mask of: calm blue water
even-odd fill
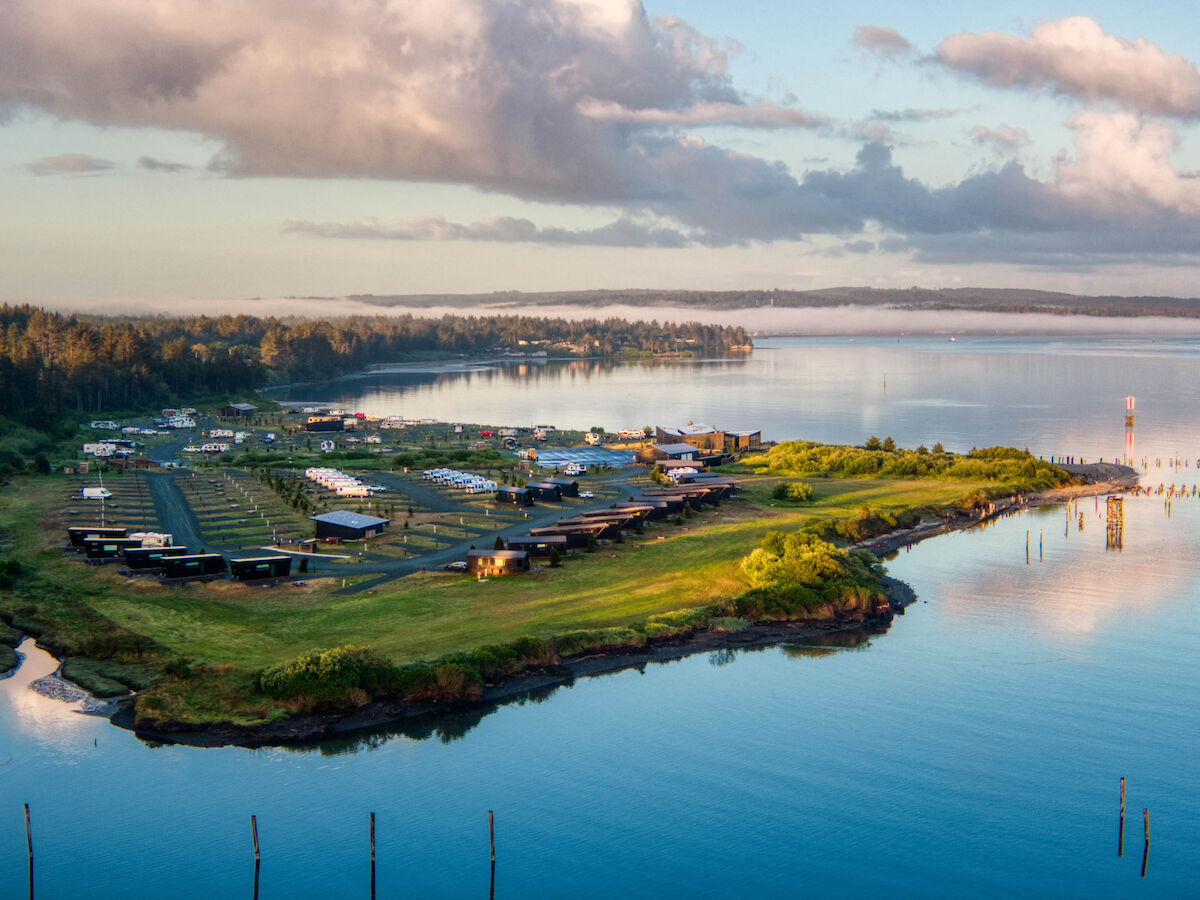
[[[1200,882],[1200,781],[1194,761],[1200,741],[1200,500],[1174,501],[1169,518],[1160,497],[1127,499],[1124,550],[1109,551],[1095,501],[1025,513],[983,530],[930,540],[891,561],[891,572],[915,585],[921,600],[887,633],[853,647],[781,647],[708,656],[578,682],[541,699],[443,725],[446,736],[377,735],[367,743],[293,751],[148,747],[126,733],[27,691],[20,673],[0,691],[0,897],[21,896],[25,888],[23,801],[33,807],[39,897],[251,896],[253,869],[248,817],[257,813],[263,850],[262,898],[368,896],[367,813],[378,814],[379,896],[486,897],[489,887],[487,809],[497,812],[497,897],[968,896],[1196,896]],[[835,407],[838,378],[847,386],[841,409],[859,409],[870,368],[889,353],[888,397],[898,372],[932,369],[880,412],[907,410],[913,431],[967,434],[973,423],[1027,435],[1047,452],[1111,455],[1123,448],[1122,395],[1139,394],[1138,452],[1152,455],[1147,481],[1198,482],[1196,433],[1200,355],[1185,347],[1123,346],[1108,353],[1079,346],[1063,357],[1029,340],[981,350],[1003,417],[957,404],[981,388],[963,344],[900,351],[857,343],[780,343],[798,358],[775,377],[742,385],[740,403],[712,412],[695,397],[694,417],[721,421],[735,410],[787,438],[780,410]],[[515,407],[523,394],[566,424],[579,398],[544,381],[505,389]],[[778,395],[777,384],[803,381],[807,355],[830,347],[840,367],[824,390]],[[1117,858],[1118,780],[1128,778],[1125,856]],[[1142,880],[1141,808],[1150,808],[1153,839],[1146,880]],[[1153,454],[1189,453],[1191,466],[1177,474]],[[1168,397],[1171,422],[1155,421],[1156,400]],[[1047,368],[1068,381],[1038,388]],[[827,439],[862,440],[837,424]],[[441,418],[475,418],[449,405]],[[908,443],[897,428],[868,427]],[[1031,532],[1032,559],[1026,566],[1025,532]],[[1075,392],[1077,417],[1061,399]]]

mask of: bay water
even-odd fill
[[[1025,512],[980,529],[935,538],[893,558],[888,568],[920,597],[886,634],[709,654],[594,678],[497,708],[299,750],[154,746],[27,687],[54,664],[36,649],[0,692],[0,897],[25,895],[24,802],[32,806],[38,897],[250,897],[254,887],[248,816],[257,814],[262,850],[259,897],[369,896],[368,814],[376,812],[379,896],[497,897],[980,896],[1195,896],[1200,890],[1200,781],[1194,761],[1200,742],[1200,500],[1128,496],[1122,549],[1107,547],[1103,498]],[[958,450],[1004,443],[1042,454],[1145,458],[1144,484],[1200,482],[1200,350],[1187,341],[1059,338],[769,340],[747,359],[667,365],[510,364],[469,372],[410,372],[292,389],[291,396],[374,412],[465,421],[619,427],[704,421],[726,428],[763,428],[765,437],[861,442],[871,434]],[[1135,444],[1129,454],[1122,413],[1124,394],[1138,396]],[[1122,857],[1118,855],[1118,782],[1129,785]],[[488,855],[487,810],[495,812],[497,863],[493,885]],[[1150,808],[1152,840],[1143,879],[1142,808]]]

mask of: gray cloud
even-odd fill
[[[752,102],[733,85],[724,48],[676,17],[649,18],[638,0],[525,0],[519,3],[465,0],[161,0],[152,16],[140,0],[74,0],[70,17],[43,0],[0,0],[0,109],[24,108],[104,126],[155,127],[200,134],[221,144],[212,167],[231,176],[363,177],[453,183],[548,203],[590,204],[619,210],[617,221],[597,229],[571,229],[506,218],[459,225],[442,219],[405,219],[395,225],[292,222],[288,229],[323,237],[407,240],[480,240],[633,247],[724,246],[828,234],[852,238],[872,223],[897,236],[878,245],[920,253],[989,252],[989,241],[1015,256],[1086,245],[1094,234],[1112,237],[1090,245],[1095,256],[1118,255],[1140,245],[1119,235],[1167,235],[1186,254],[1200,228],[1200,179],[1170,163],[1178,135],[1170,123],[1092,110],[1070,117],[1075,151],[1059,155],[1051,178],[1037,181],[1015,162],[936,188],[908,176],[892,158],[890,124],[944,118],[946,109],[878,111],[871,122],[848,126],[864,144],[853,165],[792,172],[785,164],[716,146],[684,129],[709,125],[769,128],[837,127],[800,109]],[[938,46],[941,64],[991,84],[1037,87],[1185,117],[1200,107],[1196,67],[1149,44],[1106,36],[1090,18],[1041,25],[1028,37],[957,34]],[[910,54],[913,46],[894,29],[863,25],[854,35],[856,45],[885,55]],[[46,171],[99,171],[71,167],[67,156],[39,162]],[[160,171],[179,164],[149,160]]]
[[[974,143],[995,148],[1007,154],[1013,154],[1030,141],[1030,136],[1025,129],[1002,124],[995,128],[977,124],[968,131],[968,135]]]
[[[882,56],[894,56],[910,53],[913,49],[913,45],[896,30],[885,26],[865,25],[856,28],[852,40],[855,45]]]
[[[622,247],[659,247],[676,248],[695,243],[694,239],[674,229],[641,224],[628,218],[621,218],[607,225],[592,229],[540,228],[528,219],[505,217],[465,224],[452,223],[441,217],[414,217],[389,225],[371,221],[351,223],[319,223],[295,220],[284,223],[283,231],[333,239],[412,241],[417,240],[452,240],[512,243],[521,242],[557,245]]]
[[[1099,23],[1085,15],[1044,22],[1025,37],[992,31],[979,33],[963,32],[944,39],[935,50],[935,58],[945,67],[1001,87],[1046,88],[1056,93],[1088,101],[1111,100],[1137,112],[1186,118],[1200,117],[1200,72],[1194,64],[1180,55],[1168,54],[1155,44],[1140,37],[1132,41],[1105,33]]]
[[[159,160],[155,158],[147,156],[141,156],[138,161],[139,167],[150,171],[158,171],[170,173],[174,173],[192,168],[192,166],[182,163]]]
[[[872,252],[877,248],[873,242],[864,240],[857,240],[844,243],[842,248],[847,252],[857,254],[867,254]]]
[[[941,108],[908,108],[900,110],[884,110],[874,109],[868,119],[884,122],[921,122],[949,118],[958,114],[960,110]]]
[[[665,158],[700,157],[711,167],[713,151],[674,129],[706,123],[748,127],[813,127],[824,121],[797,109],[748,102],[731,83],[724,49],[677,17],[648,18],[639,0],[529,0],[518,4],[485,0],[228,0],[164,0],[160,15],[148,15],[141,0],[76,0],[68,17],[40,0],[5,0],[6,15],[0,28],[0,100],[100,125],[159,127],[200,133],[222,143],[212,168],[236,176],[371,177],[457,183],[552,202],[611,203],[669,194],[684,196],[689,185],[670,182]]]
[[[113,162],[80,153],[67,153],[53,156],[43,157],[26,164],[26,169],[33,174],[41,176],[50,175],[79,175],[94,174],[110,171],[116,166]]]

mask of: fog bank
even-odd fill
[[[504,304],[470,307],[443,306],[423,308],[378,305],[344,298],[257,298],[217,300],[163,299],[118,301],[94,299],[60,300],[39,305],[65,312],[117,315],[195,315],[246,314],[264,317],[328,318],[353,315],[439,317],[443,315],[519,315],[568,318],[615,318],[669,322],[697,321],[712,324],[739,325],[761,336],[895,335],[904,334],[1043,334],[1177,336],[1200,335],[1200,319],[1160,317],[1110,317],[1032,313],[1021,314],[959,310],[918,310],[860,306],[794,308],[710,309],[681,307],[612,305],[600,307]]]

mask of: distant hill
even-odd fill
[[[477,294],[351,295],[349,299],[387,307],[525,307],[541,305],[576,306],[587,308],[622,305],[720,309],[741,309],[770,307],[814,308],[853,305],[906,309],[955,310],[1116,317],[1158,316],[1200,318],[1200,299],[1153,296],[1089,296],[1036,290],[971,288],[938,289],[878,289],[859,287],[841,287],[809,291],[775,290],[707,291],[638,289],[547,292],[497,292]]]

